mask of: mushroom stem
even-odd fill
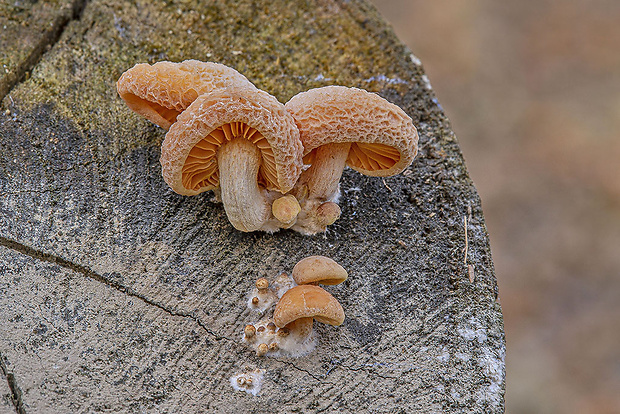
[[[325,201],[329,200],[337,193],[339,182],[347,160],[351,144],[347,143],[334,143],[326,144],[315,149],[314,160],[310,168],[303,172],[299,181],[303,185],[307,185],[308,189],[308,197],[318,199]]]
[[[219,170],[219,177],[222,201],[229,220],[234,227],[240,231],[249,232],[259,230],[270,217],[271,209],[262,191],[257,182],[257,178],[261,159],[260,150],[253,144],[245,138],[236,138],[220,147],[217,153],[217,159]]]
[[[291,322],[284,327],[288,329],[290,333],[296,335],[297,338],[303,340],[310,336],[313,326],[313,317],[302,317]]]

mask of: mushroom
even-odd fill
[[[334,297],[318,286],[305,284],[293,287],[284,293],[277,304],[272,318],[264,319],[256,323],[244,326],[243,341],[255,351],[257,356],[290,356],[294,357],[304,355],[312,351],[316,344],[316,338],[312,333],[313,319],[332,325],[340,325],[344,321],[345,315],[342,307]],[[343,268],[338,276],[328,276],[321,278],[325,282],[335,284],[337,280],[341,281],[346,279],[346,272]],[[330,268],[338,272],[339,265],[327,258],[327,262],[317,265],[328,273]],[[285,277],[293,283],[292,279],[284,274],[279,277]],[[310,264],[310,259],[305,261]]]
[[[258,344],[256,352],[257,356],[261,357],[266,355],[269,350],[268,345],[264,343]]]
[[[255,337],[256,333],[256,327],[255,329],[254,325],[248,324],[244,329],[244,338],[248,341],[253,341]]]
[[[275,230],[263,227],[271,216],[271,203],[274,194],[287,192],[292,189],[301,171],[302,161],[302,147],[294,120],[277,99],[267,93],[255,88],[239,86],[216,90],[199,96],[177,119],[168,132],[162,145],[161,161],[163,178],[175,192],[185,195],[192,195],[219,188],[226,213],[233,226],[240,231]]]
[[[335,202],[338,195],[339,183],[345,164],[364,175],[385,177],[398,174],[411,164],[417,152],[418,135],[410,117],[400,108],[377,95],[360,89],[341,86],[329,86],[310,90],[297,94],[286,103],[285,108],[295,117],[304,149],[304,162],[312,165],[302,173],[293,193],[300,199],[302,210],[293,229],[309,235],[325,230],[325,226],[337,219],[341,212],[332,206],[322,214],[318,214],[320,206],[326,202]]]
[[[167,130],[176,120],[179,114],[185,110],[200,95],[222,88],[237,86],[242,86],[254,88],[253,84],[244,76],[235,70],[222,64],[192,60],[188,60],[178,63],[163,61],[151,65],[144,63],[138,64],[122,74],[117,83],[117,89],[120,96],[133,111],[143,116],[157,125]]]
[[[297,344],[302,343],[309,337],[312,330],[313,318],[320,322],[336,326],[343,324],[345,316],[343,308],[333,296],[323,289],[317,286],[311,285],[299,285],[291,289],[284,294],[277,304],[274,313],[274,321],[276,326],[281,329],[286,328],[289,334],[287,338],[293,336]],[[288,344],[281,343],[280,348],[286,349]]]
[[[342,283],[347,279],[348,275],[347,271],[340,265],[332,259],[324,256],[311,256],[301,260],[294,266],[292,274],[294,281],[299,285],[313,284],[336,285]]]
[[[264,319],[254,324],[249,324],[244,327],[243,341],[255,351],[258,356],[264,356],[268,353],[274,353],[279,350],[278,337],[281,333],[280,332],[274,323],[272,318]]]
[[[272,213],[277,220],[282,224],[281,227],[288,228],[294,224],[298,215],[301,210],[301,207],[297,199],[292,194],[288,194],[273,201],[272,206]]]

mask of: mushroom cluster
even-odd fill
[[[261,306],[261,301],[269,301],[274,297],[278,298],[272,317],[244,326],[243,341],[256,351],[257,356],[301,356],[311,352],[315,345],[315,338],[313,334],[313,320],[338,327],[345,319],[344,310],[337,300],[329,293],[317,284],[336,285],[346,280],[348,276],[346,270],[332,259],[322,256],[312,256],[302,260],[293,268],[292,279],[286,274],[279,275],[272,288],[264,277],[257,280],[255,289],[248,304],[250,308],[262,313],[271,306]]]
[[[411,164],[417,152],[418,135],[410,117],[400,108],[375,94],[360,89],[341,86],[331,86],[313,89],[296,95],[284,105],[271,95],[257,88],[244,76],[232,68],[217,63],[190,60],[179,63],[159,62],[153,65],[139,64],[125,72],[117,82],[118,93],[131,109],[167,131],[162,147],[160,160],[164,179],[174,192],[192,196],[212,189],[223,204],[229,221],[236,229],[246,232],[261,230],[270,233],[286,227],[307,235],[324,231],[339,218],[341,211],[337,203],[340,177],[346,165],[363,174],[383,177],[398,174]]]

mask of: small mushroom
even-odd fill
[[[268,291],[269,283],[267,279],[265,278],[260,278],[256,280],[255,285],[259,293],[267,293]]]
[[[334,202],[329,201],[327,202],[321,202],[316,209],[311,217],[313,221],[319,229],[324,229],[328,226],[332,224],[339,218],[341,214],[341,210],[339,206]]]
[[[342,283],[347,279],[348,275],[347,271],[340,265],[332,259],[324,256],[311,256],[301,260],[294,266],[292,274],[294,281],[299,285],[313,284],[334,285]]]
[[[177,119],[178,115],[186,109],[198,96],[222,88],[232,87],[240,85],[253,88],[255,87],[246,77],[230,67],[218,63],[187,60],[179,63],[163,61],[150,65],[146,63],[138,64],[122,74],[117,83],[117,89],[120,96],[133,111],[143,116],[157,125],[167,130]]]
[[[417,152],[418,135],[410,117],[400,108],[377,95],[360,89],[341,86],[328,86],[299,93],[286,103],[285,107],[296,119],[304,149],[304,162],[311,165],[301,176],[293,192],[302,203],[302,210],[293,229],[309,235],[326,229],[324,223],[336,220],[341,212],[332,208],[321,215],[316,213],[324,202],[335,202],[338,195],[339,183],[345,164],[365,175],[382,177],[394,175],[401,172],[410,165]]]
[[[249,324],[244,328],[244,338],[249,341],[253,340],[256,334],[256,329],[253,325]]]
[[[236,374],[229,379],[230,383],[233,388],[238,391],[244,391],[255,396],[260,392],[263,381],[263,377],[266,371],[261,369],[256,369],[252,370],[246,367],[244,372]]]
[[[269,350],[268,345],[264,343],[260,343],[262,344],[259,344],[256,351],[256,355],[260,357],[265,356]]]
[[[337,326],[343,323],[345,317],[343,308],[333,296],[323,289],[317,286],[311,285],[301,285],[293,288],[286,292],[277,304],[274,313],[274,321],[276,326],[280,328],[287,328],[290,336],[295,335],[300,342],[309,337],[312,330],[313,318],[320,322]]]
[[[281,223],[282,223],[282,227],[287,228],[294,224],[298,215],[301,210],[300,204],[294,195],[288,194],[277,199],[273,201],[272,206],[272,212],[275,218]]]
[[[183,112],[177,117],[177,121],[170,128],[162,145],[161,161],[163,178],[176,193],[187,195],[193,195],[219,188],[226,213],[231,223],[236,229],[247,232],[261,230],[271,216],[270,193],[279,192],[283,194],[292,189],[301,171],[302,159],[302,148],[298,130],[292,117],[274,97],[256,88],[244,87],[232,87],[201,95]]]

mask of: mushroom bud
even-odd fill
[[[253,325],[249,324],[244,328],[244,336],[247,340],[251,340],[255,337],[256,333],[256,329]]]
[[[256,287],[260,293],[266,293],[269,286],[269,283],[267,279],[265,278],[260,278],[256,280],[255,285]]]
[[[273,201],[272,206],[272,212],[275,218],[286,228],[292,226],[295,222],[298,215],[301,210],[300,204],[294,195],[288,194]]]
[[[260,343],[262,344],[259,344],[256,351],[256,355],[260,357],[265,356],[269,350],[268,345],[264,343]]]
[[[250,292],[249,296],[248,307],[253,310],[256,310],[260,312],[263,312],[272,306],[273,302],[274,304],[277,299],[277,295],[272,290],[267,279],[263,277],[260,278],[255,281],[255,288]]]

